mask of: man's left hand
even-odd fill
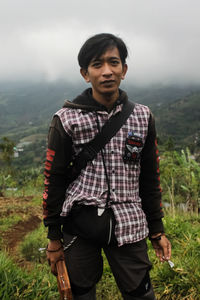
[[[162,262],[170,260],[171,254],[171,244],[167,238],[164,234],[162,234],[159,240],[151,240],[152,245],[155,250],[156,255],[159,259]],[[152,236],[152,238],[155,238],[157,236]]]

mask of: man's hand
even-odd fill
[[[171,254],[171,244],[167,238],[164,234],[156,234],[158,235],[153,235],[151,238],[151,242],[153,247],[155,250],[156,255],[160,260],[162,262],[170,260]],[[153,239],[157,237],[160,236],[160,239],[158,240]]]
[[[62,245],[63,244],[59,241],[61,240],[50,240],[48,245],[46,253],[48,262],[51,267],[51,272],[56,276],[57,276],[56,265],[56,263],[60,260],[64,260],[64,253]]]

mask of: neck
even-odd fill
[[[117,92],[113,94],[97,94],[93,91],[92,90],[92,95],[95,100],[106,107],[109,111],[113,106],[113,105],[118,98],[119,96],[119,92],[117,89]]]

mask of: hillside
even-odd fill
[[[54,112],[61,108],[65,99],[72,99],[84,89],[87,85],[81,84],[74,85],[64,82],[55,82],[53,83],[0,83],[0,117],[1,121],[0,134],[0,138],[6,136],[13,140],[19,148],[23,149],[23,154],[18,152],[18,156],[15,162],[19,165],[24,165],[41,164],[41,159],[44,159],[46,144],[46,138],[50,121]],[[141,88],[135,87],[127,83],[121,87],[128,91],[129,98],[135,102],[147,105],[151,108],[155,116],[156,120],[158,134],[162,141],[166,140],[168,136],[172,136],[176,142],[176,146],[190,145],[196,143],[197,147],[199,143],[199,135],[200,127],[199,123],[200,115],[200,87],[161,86],[157,86],[146,88]]]
[[[23,137],[31,133],[31,134],[36,133],[36,131],[40,132],[46,130],[53,113],[62,106],[65,99],[73,97],[73,90],[76,94],[76,87],[62,82],[57,83],[44,83],[34,84],[29,83],[7,84],[9,83],[0,84],[0,117],[1,119],[0,136],[6,135],[14,137],[17,141],[21,136],[20,132],[23,132]]]
[[[181,144],[182,146],[187,145],[193,145],[200,147],[200,93],[194,93],[189,96],[183,97],[183,98],[170,103],[165,103],[157,107],[154,111],[156,117],[156,121],[158,130],[158,133],[162,136],[171,136],[176,142],[176,144]]]

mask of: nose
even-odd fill
[[[108,77],[112,76],[113,73],[111,68],[109,64],[107,63],[106,62],[103,66],[102,74],[104,77]]]

